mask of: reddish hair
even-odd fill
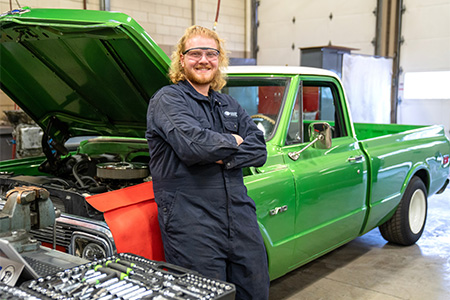
[[[186,50],[185,45],[186,41],[195,36],[200,36],[214,39],[218,47],[220,53],[218,59],[219,61],[218,66],[218,70],[216,74],[211,83],[211,88],[216,91],[220,90],[226,83],[226,77],[222,71],[229,65],[229,60],[226,51],[224,47],[224,40],[221,39],[216,32],[201,26],[194,25],[186,29],[184,34],[177,43],[175,51],[172,54],[172,60],[169,72],[169,77],[173,83],[178,83],[178,82],[186,79],[184,69],[181,64],[181,57],[182,53]]]

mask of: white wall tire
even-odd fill
[[[390,242],[406,246],[414,244],[421,236],[425,226],[427,214],[427,193],[426,188],[422,180],[418,177],[413,177],[407,187],[400,203],[394,215],[385,223],[378,227],[383,237]]]

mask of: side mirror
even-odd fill
[[[288,153],[288,155],[292,160],[296,161],[299,157],[302,152],[308,148],[312,146],[316,149],[330,149],[332,144],[332,138],[331,127],[328,123],[324,122],[316,122],[318,123],[313,123],[309,125],[310,143],[300,150],[295,152]]]
[[[319,122],[321,123],[313,123],[309,125],[309,130],[310,142],[315,142],[312,144],[313,148],[320,149],[330,149],[332,144],[332,140],[331,142],[332,136],[331,127],[328,123],[324,122]]]

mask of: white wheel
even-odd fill
[[[422,190],[418,189],[414,193],[411,198],[411,201],[409,211],[409,222],[410,228],[413,234],[418,234],[421,230],[425,222],[427,210],[427,203],[425,194]]]
[[[427,192],[424,182],[418,177],[413,177],[407,187],[399,205],[391,219],[379,226],[380,233],[387,241],[403,245],[413,245],[421,236],[425,226],[427,214]]]

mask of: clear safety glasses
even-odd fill
[[[195,47],[197,48],[192,48],[185,50],[182,54],[187,56],[190,59],[195,60],[199,60],[205,55],[208,60],[217,60],[220,53],[220,51],[216,49],[207,47]]]

